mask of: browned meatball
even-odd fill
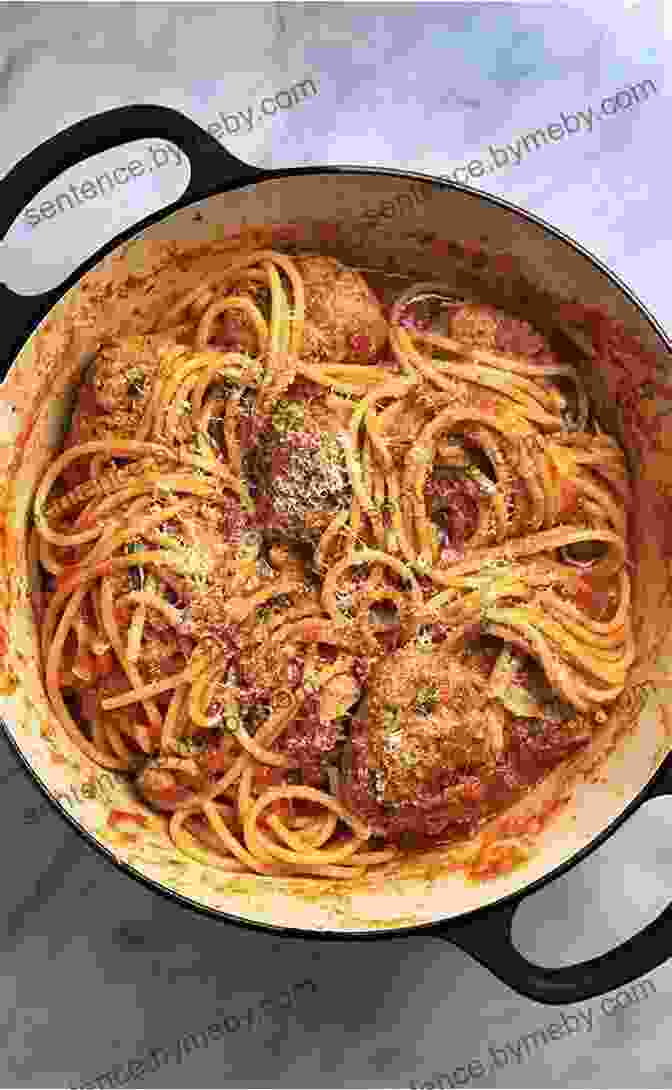
[[[144,414],[159,365],[157,339],[143,335],[102,342],[80,389],[70,432],[68,445],[107,437],[111,433],[118,437],[133,437]]]
[[[345,509],[351,503],[351,487],[342,446],[337,436],[338,421],[326,411],[322,397],[293,399],[289,396],[276,403],[267,427],[262,431],[249,462],[250,473],[257,490],[257,515],[265,529],[272,530],[289,539],[315,540],[339,511]]]
[[[303,277],[306,295],[306,319],[303,346],[301,354],[302,358],[313,363],[336,362],[347,360],[366,364],[377,355],[387,341],[388,329],[380,304],[361,274],[330,257],[306,256],[294,259]]]
[[[403,649],[381,663],[372,673],[368,694],[369,765],[376,770],[376,793],[380,802],[414,802],[419,786],[430,783],[437,773],[472,771],[487,764],[493,755],[492,726],[484,714],[487,673],[479,656],[465,652],[438,669],[435,657],[413,647]]]

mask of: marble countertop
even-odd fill
[[[672,332],[668,268],[672,247],[668,199],[670,95],[664,79],[672,55],[672,15],[663,2],[565,3],[94,5],[0,4],[0,92],[4,119],[0,166],[3,172],[54,132],[94,111],[137,100],[172,105],[215,133],[240,159],[265,167],[340,162],[401,167],[451,176],[478,160],[498,166],[471,183],[520,204],[561,228],[608,263]],[[568,1008],[550,1008],[521,998],[461,951],[437,938],[417,937],[357,944],[288,939],[238,929],[190,912],[117,873],[52,812],[0,739],[0,811],[3,833],[1,1026],[0,1085],[22,1087],[222,1087],[644,1087],[672,1085],[672,961],[622,991]],[[514,938],[524,953],[546,965],[566,964],[603,952],[653,918],[672,894],[671,809],[660,799],[637,813],[600,851],[524,904],[514,922]],[[129,159],[117,149],[65,175],[31,204],[37,224],[23,210],[0,248],[0,277],[25,293],[52,287],[108,237],[179,194],[187,177],[185,164],[168,160],[148,178],[52,216],[42,216],[39,205],[66,187]],[[529,142],[528,133],[560,125],[564,135]]]

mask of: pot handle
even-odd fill
[[[0,370],[5,373],[15,354],[38,323],[64,293],[96,260],[149,222],[225,187],[269,175],[236,158],[202,127],[177,111],[160,105],[133,104],[108,110],[81,120],[44,142],[19,161],[0,182],[0,239],[4,239],[17,216],[44,187],[68,169],[95,155],[136,139],[160,137],[176,145],[188,158],[192,170],[188,187],[179,199],[118,235],[55,289],[31,296],[19,295],[0,282],[0,311],[3,317],[0,339]]]
[[[518,907],[532,892],[514,896],[503,905],[484,909],[471,916],[432,929],[433,934],[452,942],[468,953],[519,994],[545,1004],[569,1004],[592,998],[618,988],[651,971],[672,956],[672,903],[659,916],[633,937],[611,951],[573,966],[554,968],[543,967],[528,961],[513,945],[511,939],[512,920]],[[621,819],[642,803],[659,796],[672,794],[672,758],[668,756],[653,780]]]

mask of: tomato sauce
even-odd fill
[[[367,726],[360,721],[353,725],[352,746],[352,773],[343,787],[344,800],[357,813],[370,823],[374,833],[405,847],[433,847],[440,841],[462,838],[474,832],[484,820],[511,805],[524,793],[540,782],[553,767],[588,743],[590,735],[569,735],[559,723],[513,718],[511,745],[489,770],[479,770],[478,776],[466,772],[448,774],[442,783],[440,770],[432,783],[420,786],[414,804],[403,803],[394,809],[388,804],[378,802],[372,793],[368,757]]]

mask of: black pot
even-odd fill
[[[160,137],[175,144],[190,159],[191,179],[181,199],[116,237],[81,266],[60,287],[36,296],[19,296],[1,284],[0,360],[6,377],[18,352],[59,300],[78,285],[82,276],[131,239],[184,237],[186,223],[193,237],[207,238],[214,225],[305,220],[303,237],[321,245],[309,226],[327,220],[337,225],[336,236],[320,247],[354,264],[377,267],[393,277],[401,270],[412,270],[415,279],[452,279],[457,289],[477,285],[511,301],[511,275],[489,257],[505,251],[512,256],[521,275],[529,284],[528,300],[537,309],[550,299],[567,298],[569,285],[586,301],[597,301],[664,359],[671,345],[663,330],[629,288],[587,251],[545,222],[504,201],[443,180],[416,173],[342,166],[263,171],[241,162],[196,124],[168,108],[138,105],[118,108],[80,122],[38,147],[14,167],[0,184],[0,233],[4,237],[17,216],[41,189],[69,168],[94,155],[135,139]],[[672,763],[653,758],[660,740],[653,727],[642,726],[629,740],[629,778],[624,788],[621,763],[605,761],[605,775],[622,793],[607,805],[595,803],[588,788],[587,800],[568,804],[581,819],[579,833],[563,845],[563,832],[544,833],[535,867],[471,891],[466,899],[437,891],[435,905],[413,926],[384,924],[367,928],[329,926],[324,917],[315,924],[293,923],[286,911],[275,920],[242,909],[215,908],[147,875],[102,844],[82,815],[78,821],[59,800],[56,783],[17,723],[3,722],[8,740],[36,783],[83,837],[127,873],[192,908],[235,923],[309,938],[366,939],[421,933],[445,938],[466,950],[519,993],[548,1004],[573,1003],[618,987],[660,965],[672,952],[672,916],[670,907],[629,942],[606,954],[573,967],[549,969],[530,964],[511,944],[511,918],[522,900],[594,851],[643,802],[672,791]],[[447,240],[481,238],[483,257],[465,264],[463,252]]]

